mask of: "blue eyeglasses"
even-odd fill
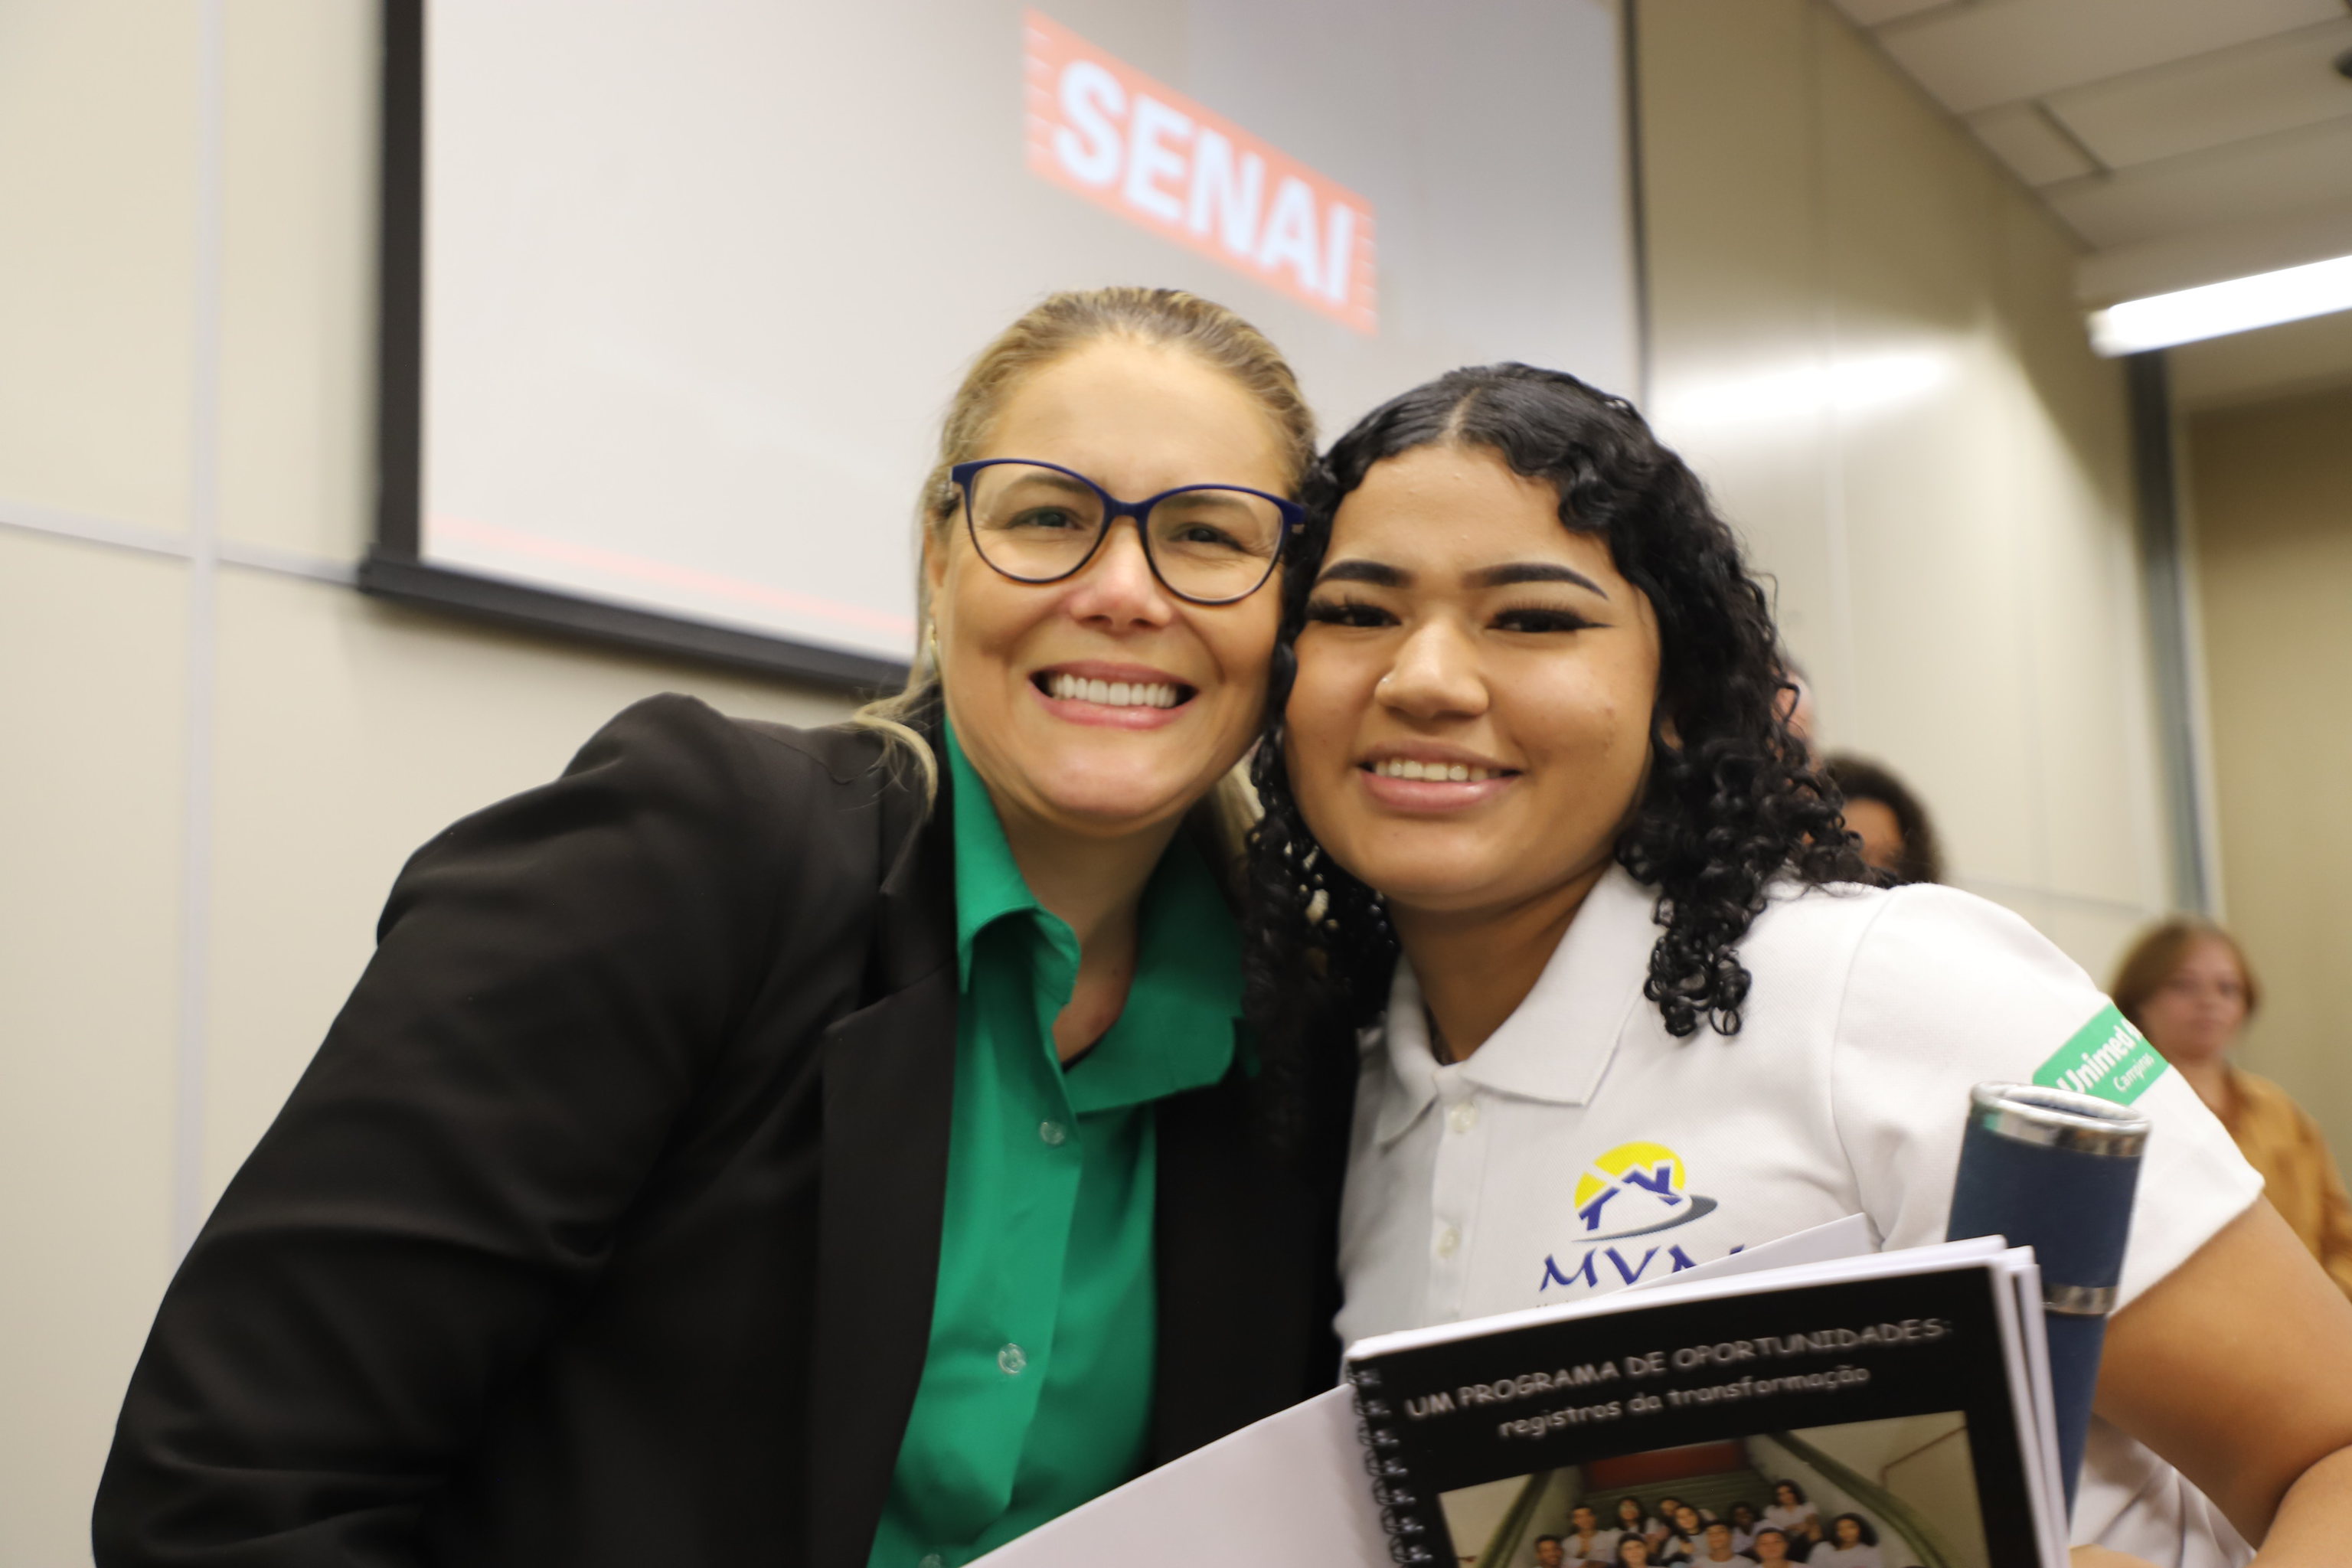
[[[1179,487],[1140,501],[1119,500],[1085,476],[1054,464],[1000,458],[954,465],[949,474],[962,493],[970,538],[983,562],[1007,579],[1036,585],[1069,578],[1087,565],[1120,518],[1133,518],[1148,562],[1156,578],[1179,598],[1204,605],[1227,605],[1250,596],[1270,578],[1291,531],[1304,521],[1304,510],[1294,502],[1255,489],[1221,484]]]

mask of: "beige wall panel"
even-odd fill
[[[2192,422],[2190,453],[2223,872],[2228,912],[2266,987],[2264,1008],[2249,1031],[2248,1063],[2279,1079],[2317,1115],[2341,1153],[2352,1156],[2352,1029],[2342,997],[2347,955],[2352,955],[2352,814],[2345,810],[2345,781],[2352,776],[2352,389],[2202,415]]]
[[[835,696],[507,636],[384,606],[330,585],[231,570],[223,575],[219,721],[205,1202],[211,1203],[277,1110],[372,952],[374,922],[394,875],[410,853],[450,820],[551,778],[604,721],[635,700],[663,690],[688,690],[730,713],[805,724],[833,721],[849,704]]]
[[[2152,918],[2146,910],[2121,904],[2108,905],[2050,898],[2043,902],[2041,914],[2032,917],[2038,929],[2083,967],[2094,982],[2104,988],[2113,981],[2120,956]]]
[[[87,1516],[119,1405],[169,1266],[180,884],[184,568],[168,561],[0,531],[0,682],[5,683],[9,764],[0,774],[0,1563],[33,1565],[88,1563]]]
[[[2068,289],[2078,252],[2055,224],[2021,192],[2002,194],[2004,247],[2002,308],[2018,378],[2009,391],[2017,482],[2010,489],[2025,548],[2017,591],[2031,603],[2037,669],[2073,672],[2071,679],[2035,679],[2025,700],[2035,738],[2042,819],[2053,825],[2043,848],[2047,885],[2063,893],[2148,909],[2168,901],[2168,860],[2150,847],[2163,843],[2161,781],[2154,767],[2154,704],[2129,477],[2129,437],[2120,367],[2092,353]]]
[[[1772,575],[1781,625],[1791,647],[1818,675],[1832,672],[1840,655],[1842,603],[1823,521],[1829,428],[1818,398],[1789,395],[1822,374],[1819,238],[1812,218],[1817,176],[1807,59],[1812,19],[1803,0],[1687,0],[1642,9],[1642,103],[1653,327],[1652,416],[1660,432],[1698,471],[1759,567]],[[1721,133],[1727,121],[1742,128],[1737,138]]]
[[[1916,364],[1914,388],[1892,373],[1882,395],[1859,380],[1841,416],[1844,524],[1850,556],[1856,661],[1849,678],[1851,721],[1841,735],[1896,766],[1925,795],[1955,862],[1979,875],[2017,884],[2036,884],[2029,727],[2021,701],[2033,677],[2028,612],[2017,595],[2018,546],[2002,394],[2010,362],[1990,329],[1997,293],[1995,179],[1981,153],[1847,29],[1822,27],[1820,61],[1824,132],[1824,229],[1836,304],[1836,353],[1844,366]]]
[[[380,39],[375,5],[359,0],[230,0],[226,3],[221,497],[223,537],[342,561],[357,560],[372,533],[371,503],[377,112]]]
[[[197,118],[196,7],[111,0],[14,0],[0,8],[0,500],[155,527],[182,528],[186,513]]]

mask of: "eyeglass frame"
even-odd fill
[[[1263,588],[1280,566],[1292,535],[1306,522],[1307,510],[1300,504],[1253,488],[1231,484],[1203,483],[1175,487],[1138,502],[1119,500],[1088,477],[1060,465],[1031,459],[1007,458],[968,461],[951,466],[948,474],[962,496],[968,535],[980,560],[1008,580],[1026,585],[1046,585],[1069,579],[1084,570],[1102,549],[1121,519],[1133,520],[1139,542],[1154,577],[1167,591],[1186,602],[1210,608],[1241,603]],[[1049,469],[1076,480],[1094,493],[1106,506],[1102,530],[1086,553],[1068,569],[1049,577],[1032,578],[1017,575],[991,560],[978,538],[972,482],[982,468],[1014,465]],[[1173,496],[1205,490],[1229,490],[1247,494],[1273,503],[1282,524],[1264,574],[1249,589],[1226,598],[1202,598],[1178,588],[1168,580],[1152,551],[1145,521],[1151,508]]]

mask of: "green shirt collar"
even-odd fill
[[[1241,1007],[1240,940],[1232,913],[1198,848],[1180,831],[1152,874],[1139,908],[1137,968],[1121,1016],[1090,1054],[1066,1079],[1074,1112],[1139,1103],[1216,1082],[1231,1065]],[[977,950],[982,965],[1004,950],[979,945],[981,933],[1002,920],[1024,917],[1040,940],[1030,946],[1031,962],[1045,972],[1037,1024],[1042,1047],[1051,1057],[1051,998],[1066,1000],[1076,972],[1078,946],[1066,923],[1036,902],[1011,851],[987,788],[943,721],[950,772],[955,863],[959,984],[970,1000]]]
[[[975,942],[982,931],[1005,916],[1044,912],[1034,900],[1004,837],[992,797],[943,717],[941,729],[949,761],[954,849],[959,984],[963,993],[970,994]]]

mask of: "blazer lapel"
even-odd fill
[[[899,847],[877,901],[867,993],[881,998],[830,1027],[824,1040],[824,1131],[816,1311],[808,1448],[811,1466],[810,1562],[814,1568],[866,1568],[927,1352],[937,1275],[948,1168],[957,1025],[952,849],[945,793],[927,816],[919,791],[895,784],[883,791],[882,843]]]

